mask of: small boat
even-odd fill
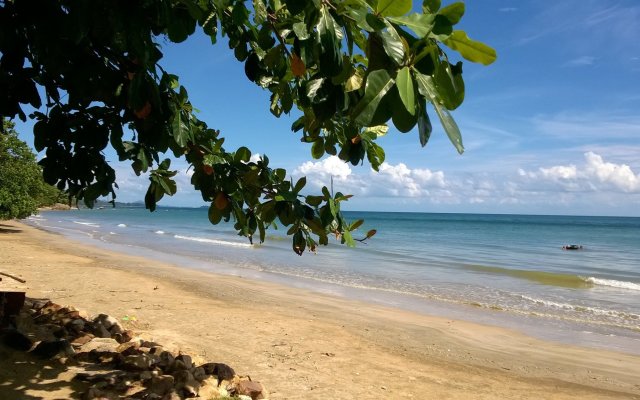
[[[568,244],[570,245],[565,245],[561,248],[564,250],[579,250],[583,249],[583,247],[582,245],[572,244]]]

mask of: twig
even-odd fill
[[[2,275],[13,279],[21,283],[26,283],[26,281],[22,279],[7,273],[1,272],[0,271],[0,275]]]

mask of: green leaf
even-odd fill
[[[156,208],[157,201],[159,201],[162,197],[162,191],[157,189],[159,189],[158,185],[155,181],[151,181],[151,182],[145,196],[145,207],[153,212]]]
[[[354,91],[360,89],[364,80],[364,72],[361,68],[356,68],[353,74],[349,77],[345,83],[345,91],[348,92]]]
[[[354,8],[349,8],[348,13],[356,22],[357,26],[362,29],[366,31],[370,32],[374,31],[374,28],[370,26],[370,25],[367,21],[368,11],[366,7],[361,7],[351,6]]]
[[[437,114],[450,140],[455,147],[459,154],[463,154],[464,150],[460,131],[455,121],[451,116],[448,110],[447,110],[435,101],[434,106]]]
[[[381,100],[393,86],[395,82],[394,81],[386,70],[377,70],[370,73],[367,79],[365,87],[365,95],[355,107],[353,117],[356,122],[363,126],[368,126],[371,122]]]
[[[319,96],[320,88],[321,90],[325,78],[320,78],[318,79],[314,79],[309,81],[306,86],[306,95],[310,101],[314,103],[319,102],[323,100],[323,98],[316,99],[323,96]]]
[[[297,0],[284,0],[284,2],[291,15],[296,15],[302,12],[306,6],[308,2]]]
[[[377,138],[384,136],[388,133],[389,127],[386,125],[379,125],[370,127],[364,129],[363,133],[368,134],[366,133],[370,133],[372,134]]]
[[[345,244],[349,247],[355,247],[355,242],[351,234],[352,233],[347,230],[345,230],[342,235],[343,240]]]
[[[212,224],[216,225],[221,221],[223,214],[222,216],[222,211],[217,208],[214,203],[212,203],[209,208],[208,212],[208,216],[209,220]]]
[[[307,26],[305,22],[299,22],[293,24],[293,30],[295,34],[300,40],[304,40],[309,39],[310,35],[307,29]]]
[[[247,162],[250,160],[251,154],[250,150],[246,147],[240,147],[236,152],[234,157],[234,161],[237,162]]]
[[[315,196],[309,195],[311,196],[307,196],[306,199],[307,204],[312,205],[310,206],[316,207],[322,203],[323,197],[321,196]]]
[[[259,237],[260,243],[263,243],[265,241],[265,237],[266,235],[264,223],[262,220],[258,220],[258,223],[257,223],[259,231]]]
[[[174,195],[176,193],[177,189],[176,182],[171,179],[167,177],[160,177],[158,180],[160,186],[164,192],[165,193],[170,195]]]
[[[390,95],[395,95],[389,106],[392,111],[391,117],[394,125],[400,132],[405,133],[411,131],[415,126],[418,119],[417,112],[412,115],[407,111],[405,106],[403,105],[396,88],[394,88],[394,93],[390,93]]]
[[[267,18],[267,9],[265,4],[263,0],[253,0],[254,18],[254,22],[259,25],[265,22]]]
[[[383,30],[386,26],[384,18],[379,17],[378,15],[372,14],[367,14],[365,18],[365,22],[370,26],[371,30],[371,32],[375,31],[378,32]]]
[[[324,139],[320,138],[314,142],[312,146],[311,152],[314,159],[318,159],[322,157],[323,156],[325,151],[324,148]]]
[[[433,13],[431,14],[436,13],[439,9],[441,5],[441,0],[423,0],[423,10],[426,12]]]
[[[444,44],[450,48],[457,51],[466,59],[470,61],[480,63],[484,65],[488,65],[494,62],[497,58],[496,51],[492,48],[481,42],[470,39],[464,31],[456,30],[450,35],[448,39],[444,40]]]
[[[375,171],[379,171],[379,167],[384,161],[386,156],[383,148],[374,143],[371,143],[367,150],[367,156],[368,160]]]
[[[461,75],[461,65],[455,67],[456,73],[454,74],[452,67],[447,60],[439,60],[436,66],[435,73],[433,78],[438,92],[438,96],[444,106],[449,110],[453,110],[460,106],[464,100],[465,90],[464,82]]]
[[[453,26],[447,17],[437,14],[439,15],[435,15],[434,24],[430,36],[440,41],[444,41],[448,39],[453,31]]]
[[[402,39],[394,27],[390,23],[386,22],[386,30],[381,32],[380,34],[383,42],[383,46],[387,55],[393,59],[397,65],[402,65],[405,57],[405,48]]]
[[[180,3],[185,4],[189,12],[194,19],[198,20],[202,18],[203,16],[203,10],[198,6],[194,0],[181,0]]]
[[[462,142],[461,134],[456,123],[447,110],[441,104],[436,91],[432,78],[416,72],[415,76],[418,84],[419,91],[430,100],[434,107],[443,127],[449,138],[460,154],[464,153],[464,148]],[[421,144],[423,141],[422,136],[421,138]]]
[[[292,242],[292,248],[294,252],[300,256],[303,254],[306,246],[306,242],[303,235],[302,231],[298,231],[293,235]]]
[[[415,92],[413,80],[408,67],[405,67],[398,71],[396,79],[396,85],[398,89],[401,100],[407,110],[411,115],[415,115]]]
[[[351,231],[355,230],[361,226],[364,222],[364,220],[362,219],[358,219],[360,220],[357,220],[350,225],[349,230]]]
[[[465,4],[461,2],[456,2],[458,3],[453,3],[441,9],[438,14],[446,17],[451,23],[453,25],[457,24],[460,20],[464,14],[465,10]]]
[[[320,17],[317,26],[320,43],[320,47],[322,51],[320,59],[322,67],[326,68],[332,75],[340,71],[342,66],[341,64],[342,60],[340,49],[340,41],[343,37],[341,28],[335,21],[327,7],[323,5],[320,11]]]
[[[172,42],[179,43],[187,39],[195,30],[196,24],[196,20],[192,18],[188,11],[179,7],[176,7],[172,9],[173,14],[167,27],[167,33],[169,38]]]
[[[407,13],[411,10],[412,4],[412,0],[378,0],[375,9],[376,14],[384,16],[399,16],[403,15]]]
[[[306,184],[306,177],[301,177],[296,183],[293,189],[293,190],[295,193],[299,193],[304,187]]]
[[[189,133],[187,124],[183,122],[181,113],[183,112],[179,111],[174,115],[172,126],[173,134],[175,142],[181,147],[185,147],[189,139]]]
[[[429,139],[432,132],[432,125],[428,116],[426,108],[426,104],[423,103],[419,105],[418,116],[418,126],[419,138],[421,146],[424,147],[427,143]]]
[[[430,33],[433,28],[435,19],[435,15],[429,14],[422,14],[414,13],[407,16],[393,17],[389,17],[388,20],[392,22],[397,24],[406,26],[414,32],[421,38],[426,36]]]

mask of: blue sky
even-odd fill
[[[227,150],[246,144],[254,153],[268,154],[272,165],[286,168],[295,176],[307,175],[311,191],[327,184],[332,175],[337,190],[356,195],[344,208],[356,210],[552,214],[616,215],[640,216],[640,3],[636,0],[606,1],[575,0],[551,1],[513,0],[468,0],[466,4],[467,12],[459,26],[473,38],[492,45],[498,52],[498,62],[485,68],[465,61],[466,101],[453,114],[462,131],[466,152],[458,156],[431,111],[434,133],[426,148],[420,148],[417,131],[403,134],[392,129],[380,142],[387,152],[386,163],[377,175],[366,165],[355,167],[330,157],[312,161],[309,146],[299,142],[299,136],[290,131],[291,115],[277,119],[269,113],[268,94],[247,80],[240,64],[222,41],[213,47],[205,37],[197,36],[180,45],[164,44],[165,68],[179,75],[201,117],[225,136]],[[142,200],[148,181],[133,174],[127,164],[116,164],[117,158],[111,152],[106,153],[118,172],[119,201]],[[171,199],[163,200],[164,205],[200,206],[204,202],[191,190],[185,164],[177,162],[179,193]]]

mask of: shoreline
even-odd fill
[[[122,253],[210,273],[237,277],[253,281],[267,281],[276,284],[350,300],[354,300],[416,313],[511,329],[540,340],[640,355],[640,338],[637,323],[639,315],[613,310],[613,314],[608,314],[609,309],[565,299],[554,299],[523,288],[516,290],[517,297],[524,298],[528,305],[521,304],[507,303],[513,299],[486,298],[474,291],[452,297],[447,291],[453,288],[446,278],[440,291],[431,289],[421,292],[419,285],[412,288],[387,287],[371,280],[371,275],[361,275],[370,280],[363,282],[357,280],[351,285],[348,280],[303,271],[310,268],[323,271],[314,264],[328,261],[320,257],[327,254],[309,255],[290,264],[290,259],[281,254],[268,254],[272,249],[263,253],[261,249],[249,248],[250,252],[230,253],[228,245],[250,247],[245,243],[218,235],[214,241],[221,241],[204,253],[201,248],[191,247],[194,242],[212,240],[199,235],[186,237],[162,230],[160,226],[147,226],[145,230],[154,234],[168,247],[154,247],[152,243],[114,241],[112,237],[119,237],[122,229],[129,229],[128,223],[110,227],[115,231],[101,229],[101,225],[108,226],[108,221],[95,221],[87,215],[76,215],[78,221],[71,221],[80,226],[96,226],[87,230],[78,230],[68,226],[64,227],[47,225],[49,218],[31,220],[26,223],[48,232],[60,234],[72,240],[110,252]],[[464,271],[490,269],[494,274],[496,269],[507,272],[502,277],[524,272],[531,275],[529,271],[477,266],[463,267]],[[625,318],[620,325],[617,321],[594,321],[590,318],[594,315],[613,315],[612,319]],[[168,237],[188,240],[177,249],[175,243],[165,242]],[[577,313],[561,315],[556,313],[558,309],[581,310]],[[254,250],[263,255],[245,257]],[[463,281],[456,290],[462,294]],[[558,274],[563,280],[567,275]],[[491,296],[491,292],[479,292]],[[547,280],[548,274],[541,272]],[[296,271],[302,265],[302,272]],[[350,257],[345,252],[342,257]],[[286,255],[291,256],[289,248]]]
[[[125,255],[78,243],[57,234],[43,231],[19,222],[2,222],[5,232],[0,233],[0,246],[3,254],[0,269],[27,279],[26,290],[29,297],[47,297],[59,303],[74,305],[93,314],[103,312],[114,316],[135,315],[138,321],[137,329],[158,340],[230,365],[241,373],[255,376],[272,392],[271,399],[318,398],[424,398],[425,393],[434,398],[640,398],[640,356],[542,341],[508,329],[420,314],[273,283],[182,268],[139,257]],[[0,282],[0,287],[7,287],[7,280]]]

